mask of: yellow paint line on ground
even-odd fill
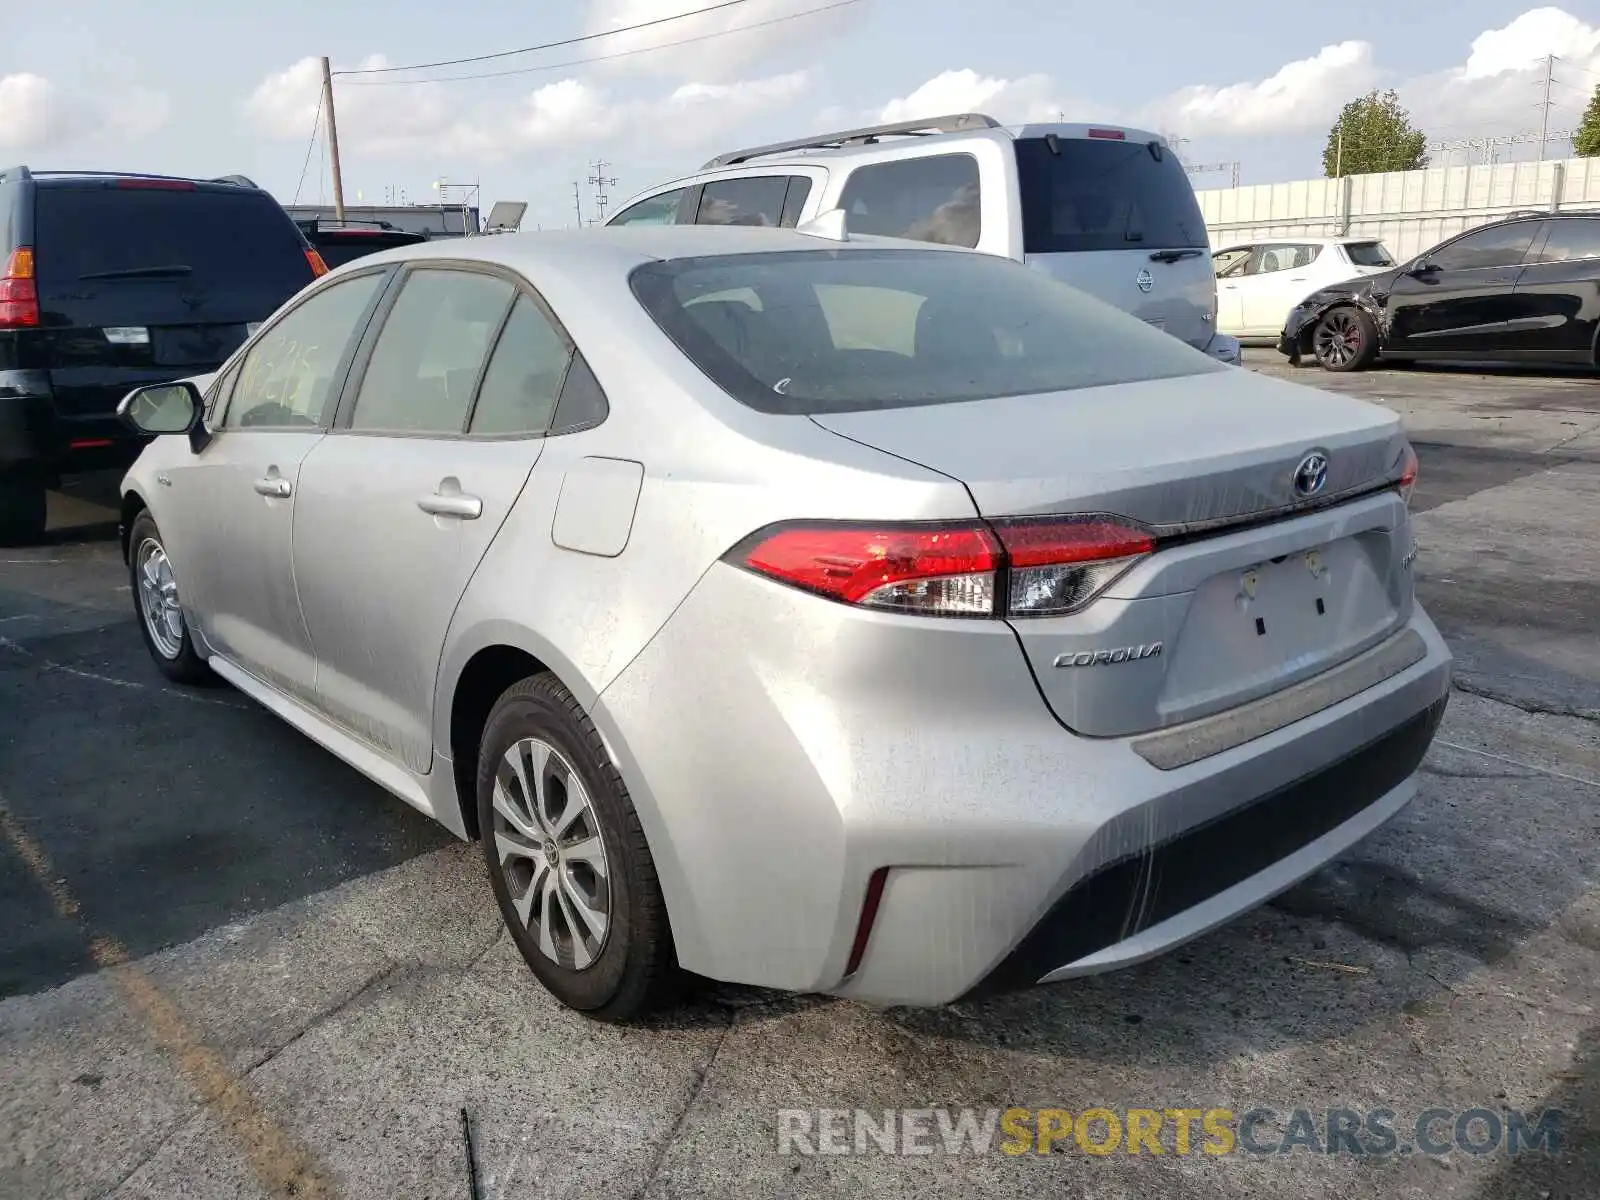
[[[169,1056],[205,1105],[238,1139],[255,1176],[272,1196],[302,1200],[331,1200],[336,1194],[309,1153],[273,1120],[219,1055],[187,1024],[178,1008],[135,963],[115,939],[94,933],[83,924],[81,907],[56,871],[42,846],[26,831],[0,796],[0,832],[49,895],[58,914],[83,926],[95,964],[108,972],[131,1009],[135,1012],[154,1043]]]

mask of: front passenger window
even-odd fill
[[[500,329],[515,293],[512,284],[500,277],[484,273],[428,268],[411,272],[378,337],[359,390],[351,420],[351,430],[381,432],[458,434],[464,431],[475,388],[492,340]]]
[[[542,434],[549,428],[572,355],[572,349],[532,300],[525,296],[519,298],[490,359],[471,419],[470,432],[482,435]]]
[[[330,420],[341,363],[364,323],[369,307],[386,276],[376,272],[332,284],[303,302],[263,335],[246,356],[224,413],[223,428],[318,428]]]

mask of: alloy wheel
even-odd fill
[[[1356,317],[1348,311],[1336,310],[1323,318],[1315,331],[1314,348],[1319,361],[1331,366],[1342,366],[1355,357],[1361,347],[1362,331]]]
[[[182,652],[184,621],[178,589],[172,567],[163,547],[154,538],[147,538],[139,546],[136,557],[140,613],[152,642],[159,653],[168,660],[176,660]]]
[[[549,743],[532,737],[519,740],[506,751],[497,769],[493,799],[495,853],[517,916],[545,957],[563,968],[581,971],[595,963],[605,945],[612,919],[609,864],[595,811],[583,783],[564,756]]]

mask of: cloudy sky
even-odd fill
[[[1556,55],[1550,129],[1571,129],[1600,76],[1600,2],[1585,0],[1549,8],[1487,0],[1352,0],[1310,11],[1271,0],[1234,0],[1203,19],[1189,1],[1132,0],[1110,5],[1048,0],[736,0],[711,13],[664,21],[717,0],[555,0],[524,6],[478,0],[390,0],[384,5],[297,0],[251,5],[179,0],[145,0],[137,5],[97,1],[81,6],[11,5],[0,55],[0,158],[41,167],[135,169],[177,174],[247,173],[285,200],[332,201],[323,142],[316,141],[321,53],[349,72],[457,59],[599,34],[571,46],[425,70],[340,75],[335,88],[347,201],[432,200],[434,180],[482,181],[483,202],[516,197],[532,203],[524,228],[574,222],[573,181],[581,181],[585,216],[592,216],[591,163],[607,160],[614,206],[628,195],[694,168],[721,149],[876,121],[978,109],[1005,120],[1068,118],[1127,121],[1189,139],[1181,149],[1193,163],[1240,162],[1246,184],[1316,176],[1325,135],[1342,102],[1374,86],[1392,86],[1436,141],[1538,129],[1547,55]],[[1196,176],[1197,187],[1226,185],[1224,176]]]

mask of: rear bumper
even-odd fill
[[[1210,356],[1231,365],[1242,365],[1243,360],[1242,345],[1239,339],[1228,334],[1216,333],[1204,351]]]
[[[68,416],[58,411],[53,387],[46,371],[0,371],[0,471],[38,470],[49,473],[123,467],[132,463],[145,443],[110,412]]]
[[[942,622],[846,609],[719,564],[599,701],[594,716],[630,789],[654,854],[683,967],[714,978],[893,1004],[930,1005],[1134,963],[1215,927],[1310,873],[1393,815],[1406,802],[1450,688],[1451,654],[1420,609],[1397,635],[1421,638],[1426,653],[1386,678],[1248,741],[1164,770],[1135,751],[1135,739],[1075,737],[1052,719],[1015,643],[1001,622]],[[887,867],[882,896],[858,969],[846,976],[870,878]]]

